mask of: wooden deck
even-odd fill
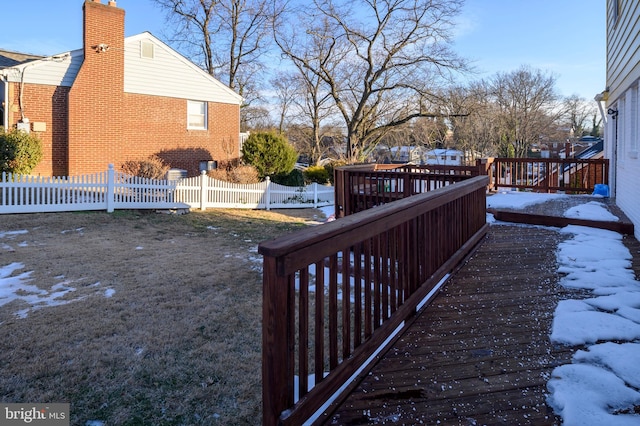
[[[555,262],[557,243],[561,237],[556,231],[539,228],[500,225],[492,226],[483,244],[445,286],[431,305],[419,314],[400,338],[365,377],[347,399],[336,408],[332,415],[324,419],[325,424],[350,425],[375,424],[456,424],[539,425],[558,424],[559,420],[545,403],[546,385],[553,367],[568,363],[575,349],[555,346],[550,343],[549,336],[553,314],[559,300],[573,294],[559,285]]]

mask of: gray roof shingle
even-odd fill
[[[43,56],[36,55],[16,52],[0,49],[0,69],[7,68],[11,67],[43,58]]]

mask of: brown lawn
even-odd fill
[[[32,305],[22,300],[2,301],[4,286],[0,285],[0,366],[0,394],[3,402],[70,402],[72,424],[85,425],[90,419],[109,425],[138,424],[160,425],[169,424],[261,424],[261,259],[256,250],[261,241],[307,226],[307,219],[324,217],[318,209],[275,211],[220,210],[173,215],[134,211],[8,215],[0,215],[0,270],[17,262],[21,267],[11,272],[14,277],[30,271],[27,285],[36,285],[40,292],[20,290],[17,294],[40,301],[59,290],[73,289],[55,300],[57,306]]]

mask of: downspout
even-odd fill
[[[23,94],[24,94],[25,76],[26,70],[30,67],[40,64],[44,61],[62,62],[71,57],[69,53],[64,54],[56,56],[52,56],[40,59],[40,60],[28,63],[23,66],[21,70],[17,69],[20,73],[19,94],[18,101],[18,105],[21,118],[20,121],[22,123],[29,123],[29,119],[25,116]]]
[[[7,75],[3,72],[0,73],[2,77],[4,92],[3,101],[4,99],[3,115],[4,131],[6,132],[8,128],[9,118],[9,84]]]
[[[21,78],[19,88],[19,93],[18,104],[21,117],[20,121],[24,123],[25,121],[25,117],[23,105],[24,82],[25,72],[26,74],[26,69],[28,66],[27,64],[22,70],[21,74]]]
[[[607,115],[604,110],[604,102],[606,102],[606,95],[608,95],[608,92],[604,91],[606,92],[598,93],[594,98],[598,106],[604,127],[606,128],[607,122]]]
[[[608,115],[604,109],[608,101],[609,93],[609,88],[607,87],[604,91],[595,95],[594,100],[597,104],[602,119],[603,127],[603,133],[602,133],[605,145],[606,143],[612,144],[611,151],[611,155],[609,167],[609,193],[612,198],[615,198],[617,181],[617,134],[614,138],[610,138],[610,132],[609,128]],[[606,148],[604,145],[603,147],[606,157]],[[617,132],[617,121],[615,121],[616,129]]]

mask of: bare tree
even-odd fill
[[[532,143],[537,143],[551,129],[555,129],[555,124],[561,113],[557,103],[558,98],[555,89],[555,78],[544,73],[540,70],[533,70],[526,66],[522,66],[518,70],[508,73],[497,73],[489,83],[491,98],[498,105],[501,121],[500,125],[501,139],[501,155],[504,155],[509,146],[513,147],[516,157],[526,157]]]
[[[449,32],[453,27],[452,20],[459,11],[462,0],[395,0],[338,2],[334,0],[313,0],[314,8],[307,7],[290,16],[290,21],[275,26],[275,38],[282,51],[297,67],[316,76],[323,85],[343,119],[346,130],[347,155],[352,162],[364,160],[381,138],[391,130],[416,118],[441,115],[438,111],[427,110],[425,105],[434,100],[434,88],[453,72],[465,69],[465,63],[448,48]]]
[[[449,88],[443,96],[447,101],[447,110],[453,113],[449,119],[451,130],[453,134],[453,143],[455,147],[463,151],[469,160],[475,157],[492,156],[496,154],[496,148],[500,142],[500,131],[499,127],[500,121],[499,108],[489,95],[489,89],[485,82],[473,82],[466,86],[460,86]],[[454,113],[464,111],[467,115],[460,117]]]
[[[595,110],[591,113],[591,135],[594,136],[598,137],[602,137],[603,130],[602,127],[602,117],[599,113],[597,109],[593,109]]]
[[[270,25],[274,8],[270,8],[274,3],[269,0],[152,0],[166,11],[168,20],[173,26],[172,41],[184,48],[187,55],[210,74],[218,78],[247,99],[251,99],[255,94],[248,89],[255,90],[255,79],[264,68],[263,58],[270,40]]]
[[[281,73],[271,79],[271,85],[273,86],[278,102],[278,131],[283,134],[287,116],[296,98],[300,95],[300,91],[297,74],[291,73]]]
[[[330,124],[321,126],[316,132],[310,125],[299,123],[293,123],[288,126],[286,131],[289,141],[310,165],[323,165],[323,161],[329,160],[334,161],[342,159],[341,150],[342,142],[344,138],[339,128],[335,127]]]
[[[310,125],[311,133],[309,143],[309,152],[310,162],[318,165],[323,155],[327,151],[328,145],[332,145],[335,140],[337,135],[332,127],[324,126],[325,122],[331,118],[335,111],[331,102],[331,93],[326,90],[326,86],[321,78],[307,68],[300,66],[300,63],[295,63],[298,71],[297,78],[299,91],[300,95],[295,102],[298,108],[299,113]],[[327,144],[325,140],[331,140],[332,144]]]
[[[565,114],[565,118],[572,133],[575,138],[579,138],[585,135],[588,131],[593,130],[586,127],[591,124],[593,128],[595,123],[588,123],[590,119],[595,116],[598,117],[598,112],[595,103],[591,102],[588,102],[583,98],[575,94],[564,99],[563,103],[563,107]]]
[[[209,74],[214,75],[215,71],[212,48],[212,32],[210,28],[212,19],[215,15],[214,9],[218,2],[217,0],[193,0],[189,1],[177,0],[152,0],[166,12],[167,23],[171,25],[173,32],[171,41],[179,44],[193,61],[199,63]]]
[[[271,130],[275,128],[275,125],[270,114],[270,110],[264,106],[258,105],[246,105],[241,110],[240,125],[241,131],[258,130]]]

